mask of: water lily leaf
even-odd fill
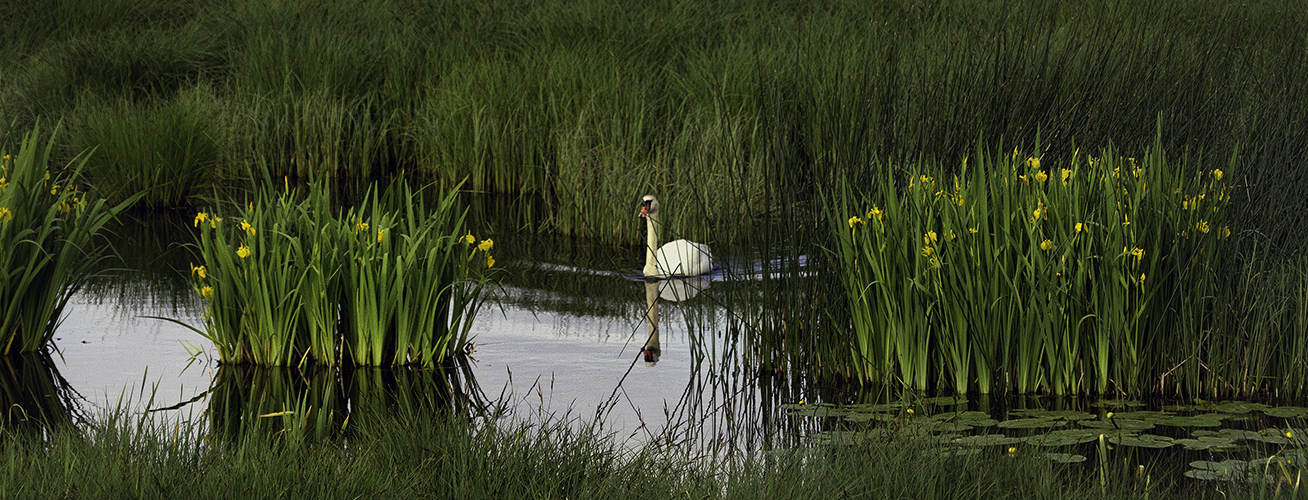
[[[1192,439],[1180,439],[1176,440],[1176,444],[1182,445],[1189,450],[1204,450],[1223,449],[1236,447],[1233,439],[1211,436],[1205,436]]]
[[[1044,418],[1022,418],[1000,422],[996,425],[1001,428],[1027,429],[1034,428],[1057,427],[1066,425],[1067,421]]]
[[[978,411],[965,411],[961,412],[947,412],[934,415],[933,418],[941,420],[963,421],[989,419],[990,415],[984,412]]]
[[[1271,483],[1272,479],[1270,475],[1258,473],[1258,466],[1242,460],[1226,460],[1221,462],[1201,461],[1190,462],[1190,465],[1195,469],[1188,470],[1185,475],[1192,478],[1203,480],[1217,480],[1222,481],[1237,480],[1241,481],[1260,480]]]
[[[982,434],[984,435],[969,436],[956,439],[952,442],[956,444],[964,446],[996,446],[1014,444],[1022,442],[1024,438],[1006,436],[1001,434]]]
[[[1267,405],[1257,403],[1237,402],[1229,402],[1218,405],[1215,409],[1220,412],[1227,413],[1235,413],[1239,414],[1248,413],[1252,411],[1259,411],[1267,409]]]
[[[936,397],[925,399],[926,403],[939,406],[953,406],[966,404],[969,401],[963,397]]]
[[[1038,435],[1026,437],[1026,441],[1031,444],[1041,446],[1067,446],[1091,442],[1097,440],[1101,432],[1094,429],[1061,429]]]
[[[1159,420],[1175,416],[1173,412],[1159,411],[1126,411],[1114,413],[1113,419],[1127,419],[1142,420],[1148,422],[1155,423]]]
[[[1175,440],[1169,437],[1149,434],[1123,434],[1109,437],[1108,440],[1114,444],[1125,446],[1129,446],[1149,448],[1164,448],[1174,446]]]
[[[1071,410],[1053,410],[1031,409],[1021,409],[1008,412],[1010,416],[1014,416],[1038,418],[1043,418],[1060,419],[1072,421],[1079,420],[1092,419],[1096,416],[1086,412]]]
[[[1222,424],[1222,419],[1213,415],[1196,415],[1192,416],[1176,416],[1163,419],[1156,421],[1157,425],[1180,427],[1220,427]]]
[[[1112,399],[1106,399],[1091,403],[1091,406],[1105,408],[1121,408],[1146,406],[1146,403],[1136,400]]]
[[[1284,406],[1280,407],[1276,407],[1263,410],[1263,413],[1268,416],[1284,418],[1303,418],[1308,417],[1308,408],[1293,406]]]
[[[1046,458],[1047,458],[1057,463],[1077,463],[1084,462],[1088,459],[1083,455],[1060,453],[1046,453]]]
[[[1132,419],[1123,419],[1115,417],[1108,420],[1083,420],[1077,422],[1084,427],[1098,429],[1115,429],[1131,431],[1148,430],[1154,428],[1154,424],[1142,420]]]
[[[847,415],[843,417],[846,421],[855,422],[868,422],[872,421],[883,422],[892,422],[901,419],[898,415],[882,413],[876,413],[860,412]]]

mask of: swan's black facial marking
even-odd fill
[[[648,214],[654,211],[654,207],[655,199],[653,195],[646,195],[643,199],[640,206],[640,211],[639,216],[643,218],[647,217]]]

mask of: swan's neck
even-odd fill
[[[646,261],[644,269],[644,275],[648,277],[659,276],[656,264],[656,251],[659,246],[659,241],[657,229],[658,223],[658,218],[657,214],[646,214],[647,228]]]

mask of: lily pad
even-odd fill
[[[1176,440],[1176,444],[1184,446],[1187,450],[1209,450],[1218,451],[1229,450],[1235,448],[1239,448],[1232,439],[1213,436],[1205,436],[1192,439],[1180,439]]]
[[[1149,422],[1154,422],[1175,416],[1175,413],[1163,411],[1126,411],[1122,412],[1116,412],[1111,419],[1126,419],[1141,420]]]
[[[1016,416],[1034,418],[1041,418],[1060,419],[1070,421],[1092,419],[1096,416],[1086,412],[1071,410],[1053,410],[1031,409],[1012,410],[1009,414],[1011,416]]]
[[[996,425],[1001,428],[1026,429],[1036,428],[1057,427],[1066,425],[1067,421],[1044,418],[1022,418],[1000,422]]]
[[[1083,420],[1077,422],[1084,427],[1098,429],[1115,429],[1132,431],[1147,430],[1154,428],[1154,424],[1142,420],[1132,419],[1122,419],[1114,417],[1108,420]]]
[[[956,444],[964,446],[999,446],[1019,443],[1023,441],[1023,438],[1006,436],[1001,434],[984,434],[959,438],[952,441]]]
[[[1270,482],[1272,479],[1270,475],[1258,473],[1258,467],[1253,465],[1249,462],[1241,460],[1226,460],[1221,462],[1201,461],[1190,462],[1193,469],[1186,471],[1185,475],[1194,479],[1226,481],[1236,480],[1240,481],[1259,480]]]
[[[1047,458],[1057,463],[1077,463],[1084,462],[1088,459],[1085,456],[1076,454],[1056,453],[1046,453],[1046,458]]]
[[[1308,417],[1308,408],[1293,406],[1284,406],[1280,407],[1276,407],[1263,410],[1263,413],[1268,416],[1284,418],[1304,418]]]
[[[1176,416],[1163,419],[1156,421],[1158,425],[1178,427],[1219,427],[1223,424],[1220,416],[1205,414],[1206,415],[1183,416]]]
[[[990,418],[990,414],[980,411],[965,411],[961,412],[945,412],[934,415],[931,417],[939,420],[956,421],[981,420]]]
[[[1091,403],[1091,406],[1105,408],[1116,408],[1137,407],[1146,406],[1146,403],[1136,400],[1114,399],[1106,399]]]
[[[1125,446],[1130,446],[1148,448],[1166,448],[1175,445],[1175,440],[1169,437],[1149,434],[1122,434],[1120,435],[1111,436],[1107,439],[1114,444]]]
[[[1252,411],[1261,411],[1267,409],[1267,405],[1257,403],[1237,402],[1228,402],[1218,405],[1215,409],[1220,412],[1227,413],[1234,413],[1239,414],[1248,413]]]
[[[1033,445],[1044,446],[1067,446],[1091,442],[1097,440],[1101,432],[1093,429],[1063,429],[1048,432],[1043,434],[1027,437],[1025,441]]]
[[[925,399],[926,403],[939,406],[953,406],[965,404],[969,401],[964,397],[936,397]]]

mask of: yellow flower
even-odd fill
[[[1043,214],[1043,206],[1041,206],[1033,211],[1033,223],[1041,218]]]
[[[197,267],[192,264],[191,267],[191,272],[193,276],[197,274],[199,278],[204,279],[206,278],[206,267],[203,265]]]
[[[1061,169],[1060,174],[1061,172],[1061,180],[1064,185],[1067,185],[1067,181],[1072,177],[1073,171],[1069,169]]]
[[[200,223],[208,220],[208,214],[204,212],[199,212],[196,216],[194,222],[194,226],[197,227]]]
[[[914,410],[911,408],[909,408],[905,411],[909,414],[914,414]]]
[[[1123,226],[1128,226],[1130,225],[1129,218],[1129,214],[1124,214],[1124,219]]]
[[[213,296],[214,291],[212,286],[204,286],[200,291],[200,295],[205,298],[209,298]]]
[[[492,268],[495,262],[494,258],[490,255],[488,253],[487,258],[487,268]]]
[[[240,226],[242,230],[246,231],[250,235],[252,236],[256,234],[255,228],[250,224],[249,224],[248,220],[243,220]]]
[[[1054,245],[1051,240],[1047,239],[1040,244],[1040,248],[1045,251],[1053,249]]]
[[[383,242],[384,236],[386,230],[382,229],[379,229],[377,235],[377,241],[379,244]]]
[[[1048,178],[1047,173],[1046,175],[1043,171],[1039,171],[1034,174],[1035,179],[1041,182],[1045,182]]]
[[[365,222],[360,221],[355,228],[356,233],[359,232],[366,232],[369,228],[369,224]]]
[[[1220,229],[1219,236],[1221,237],[1229,237],[1231,233],[1229,227],[1224,227]]]
[[[1027,162],[1029,167],[1033,169],[1040,169],[1040,159],[1032,157],[1027,160]],[[1045,179],[1039,179],[1043,181]]]
[[[1140,277],[1140,281],[1142,285],[1145,280],[1146,280],[1146,276],[1143,272]]]
[[[969,232],[972,234],[974,234],[978,233],[978,229],[976,228],[969,228]]]
[[[862,224],[865,222],[857,216],[854,216],[848,219],[848,225],[852,230],[856,224]]]
[[[924,235],[923,239],[925,244],[929,244],[928,245],[936,243],[938,241],[936,232],[930,231]]]
[[[1287,430],[1285,434],[1286,437],[1292,439],[1293,439],[1293,435],[1292,431]]]
[[[1221,180],[1223,176],[1223,174],[1222,170],[1218,169],[1213,169],[1212,174],[1215,180]]]
[[[476,239],[471,233],[469,230],[468,234],[463,237],[459,238],[463,241],[470,245],[474,243],[475,243]]]
[[[1201,232],[1207,234],[1210,230],[1210,226],[1208,222],[1200,220],[1196,225],[1196,228]]]
[[[953,240],[956,238],[955,234],[951,229],[948,234],[948,236],[949,240]]]
[[[881,222],[883,219],[884,212],[878,208],[874,206],[867,214],[868,219],[871,220],[874,216],[878,222]]]
[[[6,221],[12,220],[13,215],[9,208],[0,208],[0,218],[2,218]]]
[[[1015,453],[1017,449],[1016,447],[1011,447],[1007,450],[1010,455]]]
[[[489,239],[485,239],[478,245],[478,249],[485,252],[489,252],[493,246],[493,240]]]
[[[1107,412],[1105,419],[1111,419],[1113,416],[1113,412],[1109,411],[1111,412]]]
[[[250,250],[245,244],[241,244],[236,252],[239,257],[243,259],[248,257],[252,254]]]
[[[932,254],[933,250],[933,248],[929,246],[925,246],[921,251],[921,255],[924,257],[928,257]]]
[[[1084,229],[1084,224],[1079,222],[1075,224],[1075,232],[1078,233],[1082,232]]]
[[[1137,247],[1132,249],[1129,253],[1130,255],[1138,260],[1142,260],[1144,253],[1145,253],[1143,249]]]

